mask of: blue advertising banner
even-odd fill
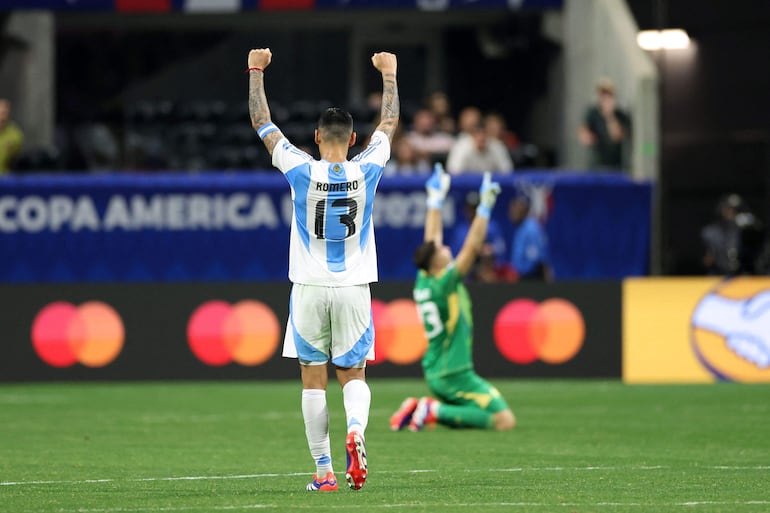
[[[89,282],[283,281],[287,279],[289,229],[293,212],[288,184],[279,172],[137,175],[133,174],[8,176],[0,178],[0,252],[4,264],[0,269],[0,283]],[[492,216],[504,245],[500,254],[509,255],[513,227],[508,218],[508,203],[518,194],[526,194],[548,234],[552,264],[557,279],[614,278],[647,275],[649,250],[652,186],[648,183],[636,183],[618,175],[522,172],[498,178],[504,188]],[[424,177],[384,177],[380,184],[373,214],[381,280],[411,280],[414,275],[412,252],[422,242],[425,213]],[[478,190],[481,176],[455,176],[443,214],[446,241],[461,219],[466,194]]]

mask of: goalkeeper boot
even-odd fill
[[[364,486],[367,475],[367,459],[363,437],[357,432],[353,431],[347,435],[346,440],[347,465],[346,479],[350,488],[354,490],[359,490]]]
[[[421,430],[425,427],[434,428],[438,419],[434,411],[435,410],[437,401],[435,399],[428,397],[422,397],[419,401],[408,426],[409,430],[416,432]]]
[[[307,485],[306,489],[309,491],[337,491],[338,487],[337,480],[333,472],[328,472],[324,478],[320,480],[315,474],[313,477],[313,481]]]
[[[390,429],[393,431],[399,431],[406,427],[409,423],[416,408],[418,403],[418,399],[414,397],[407,397],[402,403],[399,408],[390,418]]]

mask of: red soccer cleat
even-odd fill
[[[325,477],[321,480],[318,479],[317,475],[313,475],[313,481],[307,485],[306,489],[309,491],[338,491],[338,485],[337,480],[335,476],[332,472],[328,472]]]
[[[409,423],[418,404],[418,399],[414,397],[409,397],[404,400],[399,408],[390,418],[390,429],[393,431],[398,431],[406,427]]]
[[[367,475],[367,460],[363,436],[354,431],[348,434],[346,438],[347,467],[346,478],[349,487],[354,490],[359,490],[364,486]]]
[[[420,431],[426,426],[432,429],[434,427],[438,420],[436,416],[433,412],[435,403],[438,403],[435,399],[428,397],[424,397],[419,400],[408,427],[412,431]]]

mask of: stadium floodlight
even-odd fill
[[[637,35],[637,43],[639,47],[647,51],[666,50],[675,50],[688,48],[690,44],[690,38],[686,31],[682,29],[667,29],[663,30],[648,30],[640,31]]]
[[[668,29],[662,31],[663,47],[665,49],[685,49],[689,47],[690,43],[690,38],[686,31],[682,29]]]

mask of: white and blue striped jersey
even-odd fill
[[[351,160],[335,164],[324,160],[317,161],[284,138],[273,149],[272,162],[285,176],[291,187],[293,207],[289,255],[289,280],[294,283],[327,286],[346,286],[366,284],[377,281],[378,276],[372,212],[375,192],[390,154],[390,143],[386,133],[375,131],[368,146]]]

